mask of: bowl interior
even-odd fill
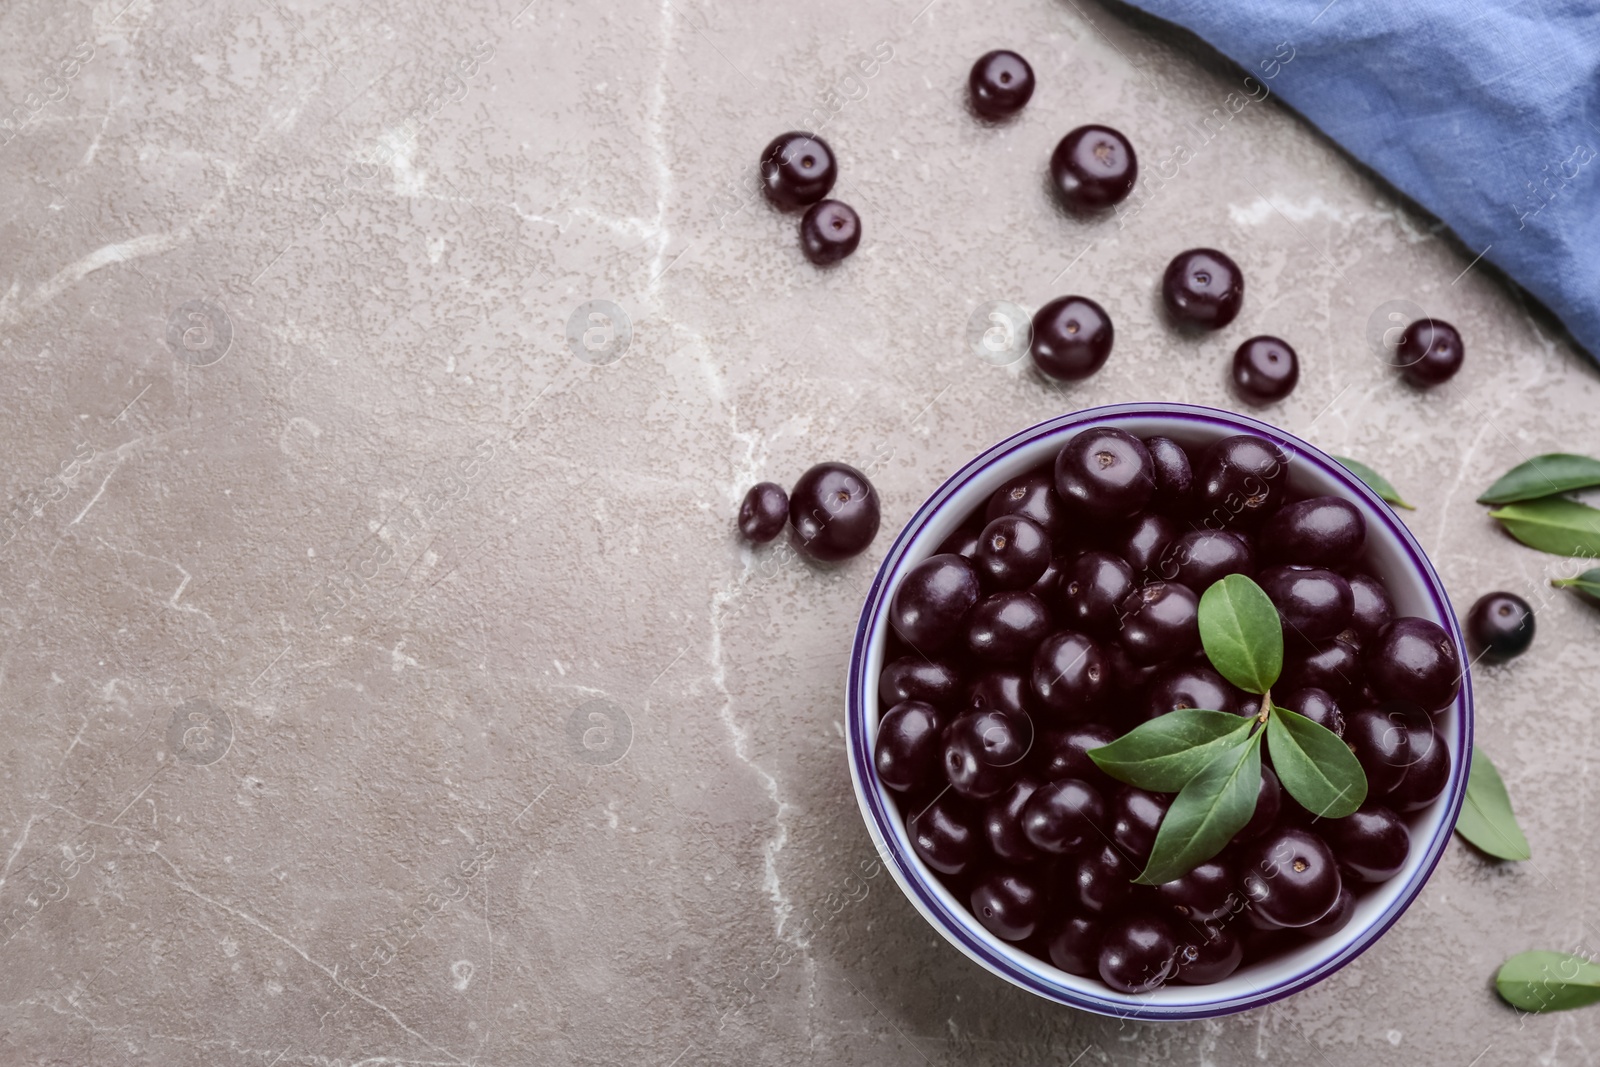
[[[1090,409],[1032,427],[979,456],[946,482],[919,510],[892,547],[869,594],[858,631],[848,695],[851,771],[867,825],[897,882],[927,919],[968,956],[1000,976],[1050,999],[1107,1014],[1155,1018],[1212,1017],[1270,1002],[1322,979],[1365,949],[1392,924],[1421,888],[1447,843],[1465,790],[1466,768],[1461,754],[1471,750],[1470,677],[1454,705],[1434,718],[1451,752],[1451,780],[1444,793],[1429,807],[1407,818],[1413,844],[1406,865],[1395,877],[1360,898],[1352,921],[1338,934],[1241,969],[1223,982],[1201,986],[1170,985],[1133,997],[1115,992],[1096,980],[1070,975],[990,934],[916,856],[891,794],[876,782],[871,756],[880,710],[876,689],[884,658],[888,603],[904,572],[928,556],[1003,482],[1047,462],[1072,435],[1089,425],[1115,425],[1140,438],[1160,434],[1180,442],[1196,457],[1209,442],[1238,433],[1256,433],[1275,441],[1289,454],[1289,483],[1296,493],[1338,495],[1362,510],[1368,525],[1366,560],[1388,589],[1398,614],[1429,618],[1450,633],[1466,663],[1461,637],[1441,584],[1419,546],[1389,508],[1359,480],[1325,454],[1282,431],[1242,415],[1187,405],[1161,404]]]

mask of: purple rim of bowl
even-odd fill
[[[1443,797],[1445,812],[1425,846],[1425,855],[1393,901],[1343,948],[1249,994],[1183,1004],[1154,1004],[1144,997],[1104,991],[1088,993],[1021,968],[998,952],[970,912],[953,912],[928,886],[933,879],[899,843],[895,829],[900,820],[876,779],[866,714],[869,686],[874,694],[878,679],[865,677],[871,644],[887,623],[885,597],[906,562],[908,546],[957,491],[1019,449],[1074,427],[1150,419],[1189,423],[1205,429],[1259,434],[1290,450],[1291,462],[1302,459],[1368,505],[1366,511],[1383,523],[1398,545],[1465,664],[1467,660],[1458,623],[1440,579],[1412,534],[1375,492],[1327,454],[1283,430],[1245,415],[1202,406],[1172,403],[1110,405],[1085,409],[1036,424],[998,443],[963,466],[923,503],[895,540],[872,582],[856,629],[847,684],[847,751],[855,793],[870,832],[900,887],[935,928],[973,960],[1016,985],[1052,1001],[1108,1016],[1166,1020],[1212,1018],[1271,1004],[1327,978],[1375,943],[1403,914],[1423,888],[1446,848],[1465,795],[1473,730],[1471,672],[1463,672],[1461,691],[1454,706],[1456,725],[1450,781]],[[1208,987],[1192,986],[1198,997]]]

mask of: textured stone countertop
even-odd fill
[[[1229,107],[1242,75],[1180,36],[1092,0],[829,0],[801,5],[665,0],[314,4],[306,0],[11,0],[0,22],[0,439],[7,520],[0,560],[0,1064],[1078,1064],[1575,1065],[1600,1061],[1600,1009],[1520,1019],[1493,996],[1490,976],[1509,953],[1588,944],[1597,909],[1594,683],[1600,614],[1545,583],[1578,568],[1510,542],[1472,500],[1504,468],[1543,450],[1600,451],[1597,371],[1549,318],[1270,97]],[[841,731],[847,650],[864,587],[899,526],[945,475],[985,445],[1054,413],[1107,402],[1171,399],[1234,407],[1224,376],[1233,345],[1254,332],[1289,337],[1304,361],[1299,390],[1264,415],[1321,446],[1379,466],[1418,506],[1405,514],[1462,610],[1502,586],[1536,601],[1540,636],[1522,661],[1477,673],[1479,739],[1505,773],[1535,859],[1499,866],[1455,843],[1413,908],[1378,945],[1326,983],[1271,1008],[1208,1023],[1131,1025],[1055,1007],[982,972],[937,936],[886,877],[844,887],[872,850],[850,790]],[[884,530],[868,554],[831,571],[769,562],[736,539],[731,516],[749,483],[793,478],[822,458],[868,467],[884,499]],[[1074,290],[1097,297],[1116,319],[1117,349],[1100,375],[1072,388],[974,358],[967,319],[991,300],[1029,308]],[[755,156],[774,134],[820,126],[842,160],[838,194],[862,212],[866,239],[853,259],[824,272],[801,258],[793,222],[751,196]],[[1128,132],[1152,173],[1217,108],[1210,140],[1139,192],[1139,212],[1085,223],[1056,210],[1042,180],[1050,148],[1071,125],[1101,120]],[[1170,255],[1194,244],[1230,249],[1250,285],[1240,321],[1199,342],[1162,325],[1156,283]],[[1460,377],[1426,395],[1402,388],[1365,339],[1396,299],[1456,323],[1469,349]],[[968,65],[1001,45],[1025,51],[1041,85],[1018,122],[982,127],[962,106]]]

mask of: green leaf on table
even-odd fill
[[[1502,998],[1515,1007],[1532,1012],[1563,1010],[1580,1007],[1600,1001],[1600,966],[1580,956],[1550,951],[1530,951],[1513,956],[1502,965],[1495,978],[1496,988]]]
[[[1213,710],[1183,709],[1158,716],[1107,745],[1089,750],[1088,754],[1095,764],[1112,777],[1142,789],[1164,792],[1180,792],[1219,752],[1242,743],[1254,720],[1233,713]]]
[[[1498,505],[1519,502],[1600,485],[1600,460],[1573,454],[1553,453],[1538,456],[1513,468],[1491,485],[1477,500],[1482,504]]]
[[[1198,621],[1202,645],[1213,667],[1232,683],[1252,693],[1265,694],[1281,673],[1283,657],[1283,637],[1279,613],[1265,592],[1251,579],[1241,574],[1231,574],[1214,583],[1203,593],[1198,606]]]
[[[1157,885],[1176,879],[1219,853],[1253,816],[1261,785],[1261,731],[1257,731],[1239,744],[1215,754],[1210,762],[1182,788],[1163,817],[1146,867],[1135,880],[1138,884]]]
[[[1504,783],[1489,758],[1474,745],[1465,800],[1455,828],[1468,842],[1489,855],[1504,860],[1528,860],[1531,854],[1528,843],[1515,818]]]
[[[1552,580],[1551,585],[1557,588],[1568,588],[1593,602],[1600,603],[1600,568],[1592,568],[1572,578]]]
[[[1351,750],[1337,734],[1292,710],[1274,707],[1268,719],[1266,732],[1274,768],[1284,789],[1304,808],[1316,815],[1332,819],[1343,818],[1355,812],[1366,798],[1368,785],[1363,769]]]
[[[1562,556],[1600,556],[1600,510],[1562,497],[1551,497],[1532,501],[1511,504],[1489,512],[1490,517],[1500,521],[1517,540],[1538,550]]]
[[[1403,500],[1394,486],[1382,475],[1368,465],[1347,457],[1335,456],[1333,458],[1346,467],[1379,495],[1381,499],[1393,505],[1410,510],[1415,510],[1414,506]]]

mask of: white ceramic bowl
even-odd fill
[[[1052,460],[1065,441],[1089,425],[1114,425],[1138,437],[1166,435],[1192,450],[1226,436],[1250,432],[1275,442],[1290,456],[1288,481],[1296,492],[1337,495],[1354,503],[1367,518],[1367,559],[1386,584],[1398,614],[1420,616],[1440,624],[1455,643],[1462,663],[1469,662],[1445,589],[1416,541],[1387,505],[1361,481],[1325,453],[1275,427],[1236,413],[1194,405],[1151,403],[1092,408],[1043,422],[988,449],[954,474],[922,505],[894,542],[869,591],[855,636],[847,689],[847,749],[854,788],[870,835],[902,891],[937,931],[975,962],[1010,982],[1050,1000],[1103,1014],[1151,1019],[1188,1019],[1220,1016],[1271,1003],[1322,980],[1372,945],[1399,917],[1419,893],[1448,843],[1465,791],[1472,740],[1471,677],[1464,677],[1458,700],[1434,719],[1451,752],[1449,785],[1431,806],[1410,816],[1411,852],[1400,874],[1360,896],[1352,921],[1337,935],[1303,945],[1282,956],[1243,967],[1230,978],[1211,985],[1168,985],[1142,996],[1119,993],[1095,979],[1072,976],[994,936],[941,883],[915,853],[891,794],[877,781],[872,757],[880,712],[876,683],[884,663],[890,599],[907,571],[929,555],[1005,481]]]

